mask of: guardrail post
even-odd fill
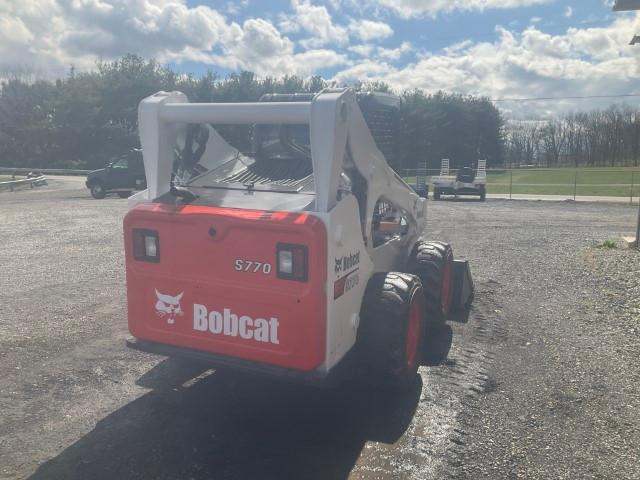
[[[14,186],[12,183],[10,186],[10,191],[13,192],[14,190]],[[15,171],[12,175],[12,181],[15,181],[16,173],[15,175]]]
[[[635,171],[632,170],[631,182],[630,195],[630,203],[633,204],[634,190],[634,181]]]
[[[578,171],[579,170],[575,169],[574,176],[574,191],[573,200],[576,201],[577,193],[577,183]]]
[[[510,169],[510,174],[509,197],[511,201],[512,199],[512,193],[513,175],[513,171],[514,170]]]
[[[640,202],[639,200],[639,204],[638,219],[636,233],[635,243],[636,249],[640,250]]]

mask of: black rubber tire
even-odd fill
[[[419,277],[410,274],[390,272],[392,273],[375,273],[369,281],[364,295],[357,341],[365,380],[372,385],[395,389],[409,389],[416,379],[416,373],[422,358],[425,332],[424,315],[424,297]],[[416,302],[420,302],[418,307],[423,313],[418,317],[419,331],[414,362],[409,365],[407,350],[407,341],[412,305]]]
[[[131,194],[131,192],[129,191],[127,192],[117,192],[117,194],[120,198],[124,199],[129,197]]]
[[[435,188],[433,194],[434,201],[435,200],[440,200],[441,196],[440,191],[439,189]]]
[[[482,202],[486,201],[486,190],[485,188],[481,188],[480,195],[480,199]]]
[[[96,182],[91,185],[90,190],[92,197],[96,199],[104,199],[106,195],[106,192],[102,183],[103,182]]]
[[[446,321],[451,308],[453,292],[453,250],[449,244],[442,242],[429,242],[420,239],[414,246],[409,261],[407,270],[420,278],[423,288],[425,299],[426,322],[429,327],[440,326]],[[449,269],[447,301],[443,301],[443,278],[447,264]]]

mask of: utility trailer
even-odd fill
[[[423,240],[427,204],[390,168],[369,127],[355,93],[349,89],[327,89],[312,97],[264,98],[262,102],[227,104],[189,104],[185,94],[160,92],[143,100],[139,107],[139,126],[148,188],[130,197],[124,228],[128,304],[129,348],[171,356],[192,358],[217,368],[246,370],[313,384],[325,384],[355,376],[389,387],[405,387],[413,381],[424,349],[427,327],[444,323],[452,307],[468,307],[474,294],[469,269],[455,264],[449,244]],[[220,125],[252,126],[255,150],[247,155],[230,144],[213,127]],[[175,163],[182,163],[182,173],[171,175]]]
[[[486,165],[486,160],[478,160],[476,171],[469,167],[464,167],[459,170],[456,175],[452,175],[450,169],[450,163],[449,159],[443,159],[441,163],[441,170],[439,176],[432,177],[433,192],[434,200],[440,200],[442,195],[465,196],[479,196],[483,202],[486,198],[486,186],[487,182]]]

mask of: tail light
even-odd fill
[[[277,276],[282,279],[299,281],[304,282],[308,280],[308,251],[306,246],[290,244],[277,243]]]
[[[157,231],[144,229],[133,229],[133,246],[134,258],[139,261],[144,261],[148,262],[159,263],[160,259],[160,254],[159,235]]]

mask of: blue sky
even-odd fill
[[[0,7],[0,73],[29,72],[37,76],[55,77],[65,74],[71,64],[78,70],[93,68],[97,59],[110,60],[127,52],[152,57],[184,73],[218,72],[221,76],[240,70],[251,70],[262,76],[292,74],[304,77],[319,75],[338,84],[382,80],[397,90],[420,88],[430,92],[441,90],[500,98],[612,95],[640,92],[640,48],[627,45],[635,33],[640,33],[640,21],[636,13],[612,13],[610,0],[240,0],[236,1],[154,0],[9,0]],[[548,116],[563,111],[606,106],[615,100],[599,100],[542,102],[528,105],[501,104],[508,115],[521,118]]]

